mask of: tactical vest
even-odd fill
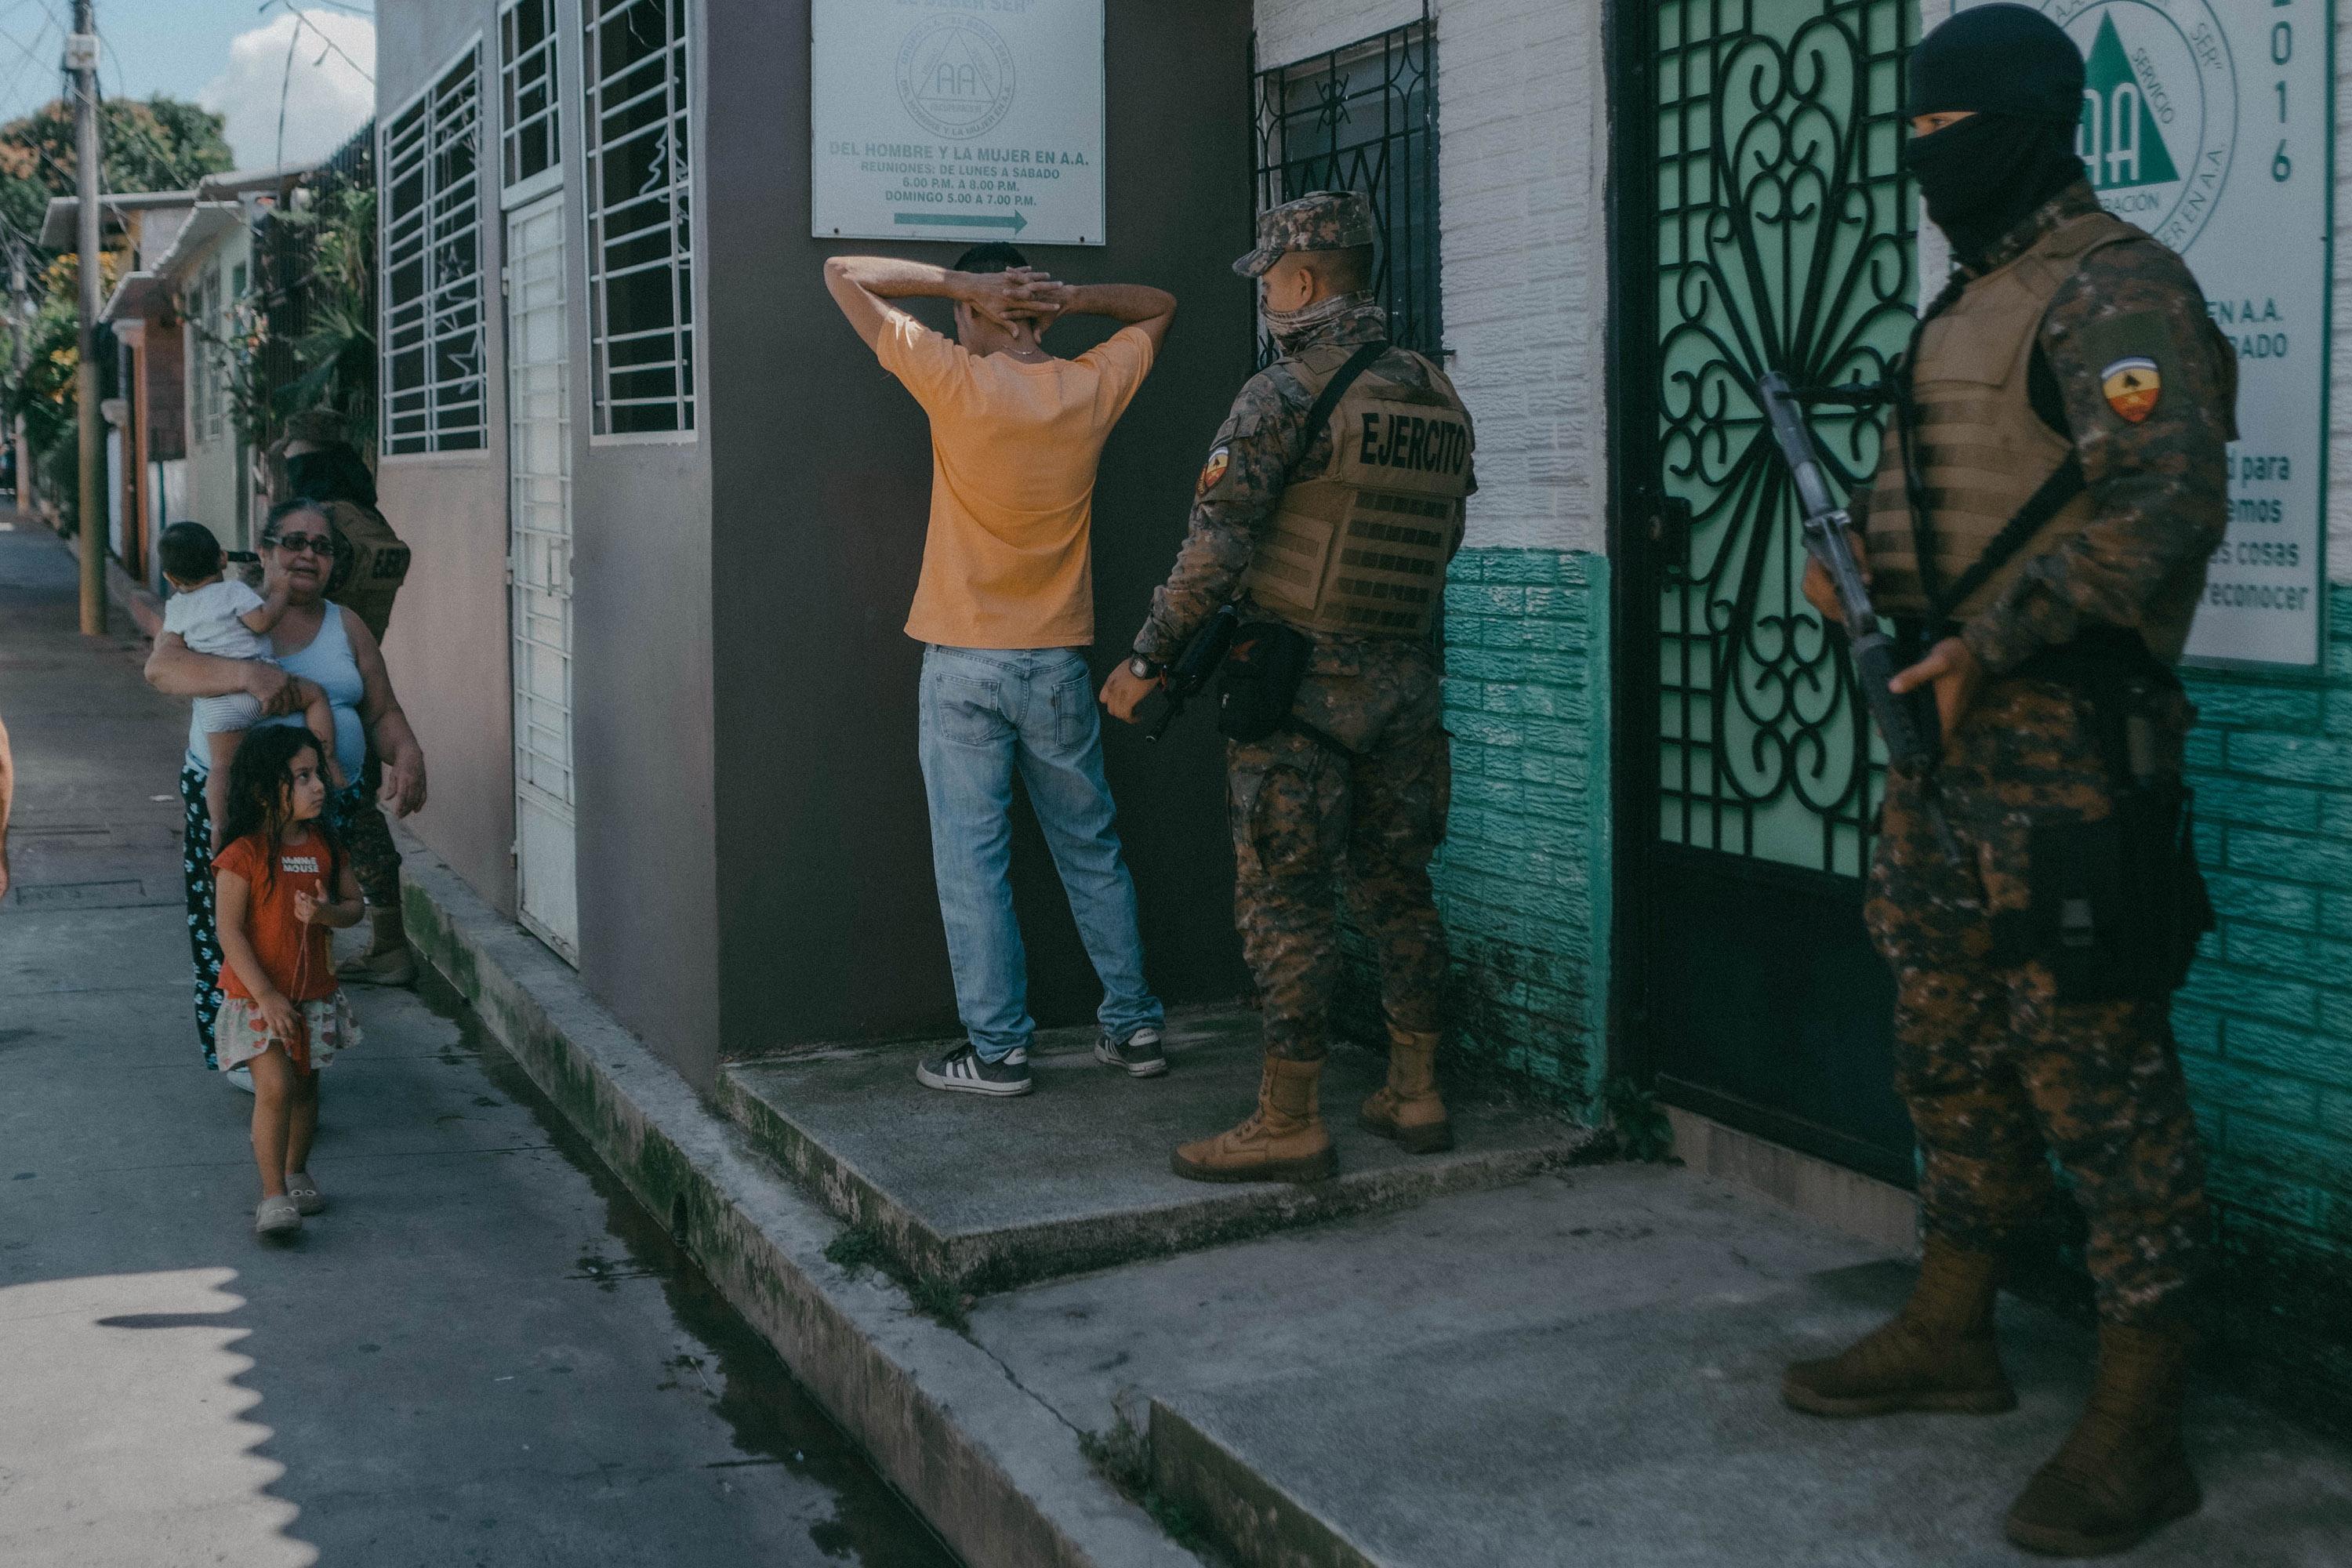
[[[1937,584],[1948,592],[2074,451],[2071,441],[2053,431],[2032,409],[2028,390],[2031,363],[2049,306],[2088,256],[2109,246],[2147,239],[2142,231],[2102,211],[2073,218],[2047,234],[2020,258],[1967,285],[1956,302],[1923,325],[1911,372],[1913,455],[1923,480]],[[1921,579],[1901,441],[1890,428],[1868,500],[1867,538],[1874,602],[1883,614],[1900,619],[1925,619],[1932,611]],[[1958,605],[1943,606],[1943,615],[1961,623],[1990,606],[2025,565],[2082,531],[2097,512],[2088,493],[2077,495]],[[2152,652],[2169,664],[2179,658],[2201,587],[2201,563],[2185,595],[2170,584],[2138,628]]]
[[[394,604],[411,563],[411,552],[378,510],[346,500],[317,503],[341,541],[325,595],[330,600],[355,612],[380,644],[383,639]]]
[[[1422,357],[1431,385],[1425,390],[1381,375],[1382,355],[1346,389],[1330,416],[1331,459],[1322,475],[1286,485],[1277,510],[1260,535],[1243,587],[1261,607],[1301,630],[1414,638],[1428,636],[1442,601],[1447,564],[1461,542],[1474,441],[1470,420],[1448,378]],[[1316,348],[1293,362],[1310,395],[1318,397],[1354,351],[1341,345]]]

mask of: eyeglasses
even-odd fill
[[[300,533],[286,533],[270,542],[276,546],[296,555],[311,550],[323,556],[331,556],[334,552],[334,541],[331,534],[308,535]]]

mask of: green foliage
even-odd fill
[[[21,422],[35,458],[37,484],[69,528],[75,521],[79,495],[79,435],[76,423],[77,379],[80,363],[78,258],[67,254],[49,262],[37,279],[37,307],[29,323],[12,327],[5,342],[6,364],[15,365],[21,352],[23,373],[0,384],[0,405]],[[110,289],[121,272],[121,257],[101,255],[101,290]]]
[[[1204,1522],[1192,1508],[1167,1497],[1156,1485],[1148,1435],[1131,1415],[1124,1394],[1114,1398],[1114,1424],[1108,1432],[1082,1431],[1079,1435],[1080,1450],[1094,1469],[1118,1491],[1145,1510],[1178,1546],[1215,1563],[1228,1561],[1208,1532]]]
[[[959,1333],[969,1331],[969,1312],[972,1300],[957,1281],[940,1276],[915,1273],[904,1266],[888,1246],[882,1230],[867,1224],[849,1226],[826,1246],[823,1255],[838,1268],[851,1271],[868,1267],[890,1279],[906,1291],[917,1310]]]
[[[1600,1112],[1604,1132],[1616,1157],[1645,1163],[1664,1162],[1671,1158],[1673,1143],[1672,1125],[1654,1093],[1629,1077],[1612,1077],[1604,1083],[1596,1110]]]
[[[289,237],[308,248],[311,265],[298,288],[308,296],[308,328],[293,346],[297,378],[268,394],[271,413],[280,419],[306,409],[323,406],[335,412],[372,463],[377,426],[377,374],[373,281],[377,194],[371,188],[339,187],[326,193],[311,209],[280,214],[273,223],[289,226]]]
[[[227,171],[233,163],[223,117],[182,100],[159,96],[149,100],[112,100],[100,105],[100,132],[104,190],[111,194],[189,189],[204,176]],[[0,218],[27,245],[39,235],[49,198],[74,195],[78,170],[70,108],[58,99],[0,128]]]

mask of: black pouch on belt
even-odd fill
[[[2202,937],[2216,922],[2194,846],[2193,792],[2137,743],[2150,694],[2178,688],[2170,672],[2101,657],[2070,674],[2091,699],[2107,757],[2113,804],[2108,816],[2097,821],[2046,824],[2029,829],[2027,909],[1997,916],[1994,924],[1994,956],[2007,964],[2040,960],[2051,969],[2062,1004],[2165,999],[2184,984]]]
[[[1217,728],[1225,736],[1242,742],[1260,741],[1287,726],[1312,656],[1312,644],[1305,635],[1278,622],[1258,622],[1238,627],[1223,663]]]

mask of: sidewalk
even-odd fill
[[[1164,1177],[1171,1122],[1204,1130],[1244,1110],[1255,1080],[1241,1022],[1210,1014],[1171,1020],[1169,1078],[1139,1083],[1093,1065],[1083,1033],[1037,1042],[1035,1095],[991,1102],[929,1093],[912,1080],[917,1045],[825,1050],[729,1067],[714,1108],[603,1015],[567,971],[421,852],[407,884],[411,932],[630,1187],[675,1230],[888,1476],[976,1566],[1024,1568],[1181,1562],[1081,1466],[1091,1456],[1192,1547],[1255,1568],[2012,1568],[2032,1562],[2001,1540],[2002,1512],[2080,1413],[2091,1366],[2088,1331],[2011,1299],[2000,1308],[2004,1349],[2022,1405],[2007,1416],[1825,1423],[1784,1409],[1776,1393],[1787,1360],[1829,1352],[1884,1320],[1907,1290],[1912,1262],[1717,1182],[1668,1166],[1580,1166],[1576,1131],[1506,1105],[1461,1104],[1465,1149],[1401,1183],[1392,1153],[1354,1127],[1344,1092],[1328,1100],[1346,1175],[1321,1186],[1200,1191]],[[2221,1389],[2195,1390],[2189,1441],[2209,1502],[2119,1562],[2144,1568],[2336,1568],[2352,1560],[2352,1452]],[[1371,1058],[1344,1047],[1328,1076],[1360,1088]]]
[[[12,891],[0,906],[0,1563],[11,1568],[168,1568],[196,1563],[443,1568],[455,1564],[886,1563],[944,1568],[953,1561],[520,1073],[449,994],[359,994],[365,1044],[326,1071],[325,1121],[312,1169],[333,1205],[291,1247],[264,1246],[250,1234],[256,1182],[245,1139],[250,1100],[201,1068],[191,1024],[175,776],[186,708],[150,693],[137,676],[144,648],[129,634],[86,641],[76,633],[73,560],[37,523],[0,531],[0,701],[19,768]]]

